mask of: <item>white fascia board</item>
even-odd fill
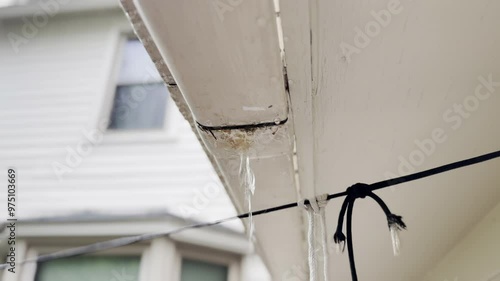
[[[255,124],[286,120],[288,116],[288,103],[276,23],[276,17],[272,1],[263,0],[243,1],[233,6],[226,4],[225,8],[218,6],[216,1],[185,1],[139,0],[134,2],[154,42],[158,48],[191,110],[196,121],[200,124],[211,127]]]

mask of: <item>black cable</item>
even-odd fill
[[[491,153],[490,153],[467,159],[448,164],[434,168],[412,174],[392,179],[390,179],[371,184],[371,191],[376,190],[399,184],[408,182],[431,176],[445,172],[464,167],[476,164],[500,157],[500,151],[496,151]]]
[[[249,215],[256,216],[286,209],[296,207],[300,204],[296,202],[242,214],[211,222],[191,225],[179,228],[172,231],[126,237],[119,238],[61,251],[50,254],[39,256],[35,258],[22,261],[20,264],[35,262],[39,262],[71,257],[97,252],[113,248],[129,245],[143,241],[149,240],[160,237],[167,237],[187,230],[212,226],[238,219],[247,218]],[[382,181],[367,185],[371,191],[388,187],[434,175],[467,166],[483,162],[500,157],[500,151],[494,152],[452,163],[438,167],[413,174],[392,179]],[[343,197],[348,195],[347,191],[327,195],[327,200]],[[6,269],[9,264],[0,264],[0,269]],[[304,204],[309,204],[309,200],[304,200]]]
[[[354,202],[357,198],[364,198],[367,196],[375,200],[385,213],[387,218],[389,229],[393,227],[399,230],[406,229],[406,225],[403,221],[401,216],[396,215],[391,212],[388,207],[382,199],[372,192],[375,190],[385,188],[391,186],[416,180],[467,166],[490,160],[495,158],[500,157],[500,151],[494,152],[456,162],[419,172],[409,175],[382,181],[371,184],[358,183],[350,187],[346,190],[347,196],[345,199],[339,214],[338,224],[333,238],[335,243],[343,250],[343,245],[347,239],[348,253],[351,272],[351,277],[353,281],[358,281],[356,270],[352,242],[352,210]],[[342,232],[343,220],[347,210],[347,237]]]
[[[387,219],[389,229],[394,228],[398,230],[406,229],[406,225],[403,221],[401,216],[393,214],[383,200],[375,194],[373,192],[370,185],[362,183],[357,183],[350,187],[346,191],[348,194],[343,203],[339,216],[337,228],[333,238],[335,243],[342,247],[346,238],[344,234],[342,233],[343,221],[344,216],[347,216],[347,223],[346,227],[347,231],[347,241],[349,260],[352,280],[357,281],[358,280],[356,271],[352,241],[352,216],[355,200],[359,198],[361,199],[368,197],[376,201],[383,211]],[[347,215],[346,212],[346,205],[347,207]]]
[[[350,199],[348,204],[347,211],[347,220],[346,224],[347,238],[347,243],[349,259],[352,281],[358,281],[355,264],[354,255],[353,243],[352,230],[352,217],[353,209],[356,198],[352,198],[354,199]]]

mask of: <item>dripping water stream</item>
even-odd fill
[[[248,154],[242,153],[240,156],[240,164],[239,175],[241,186],[243,189],[245,197],[245,201],[246,205],[250,214],[248,218],[249,220],[249,231],[248,233],[250,241],[254,237],[254,223],[252,213],[251,215],[252,209],[252,198],[255,192],[255,176],[253,171],[250,165],[250,158]]]

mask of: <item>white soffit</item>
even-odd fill
[[[500,52],[500,19],[496,13],[500,8],[500,2],[484,0],[477,1],[385,0],[364,1],[318,0],[284,0],[280,2],[291,103],[297,143],[298,165],[302,191],[304,195],[338,192],[357,182],[370,183],[498,150],[500,141],[499,113],[500,99]],[[354,211],[353,230],[356,261],[359,280],[422,280],[422,276],[500,199],[499,161],[497,160],[377,192],[394,212],[404,217],[409,229],[402,234],[403,249],[400,257],[393,258],[385,217],[378,207],[368,200],[359,200]],[[333,280],[350,280],[348,259],[345,255],[331,255],[329,269]],[[341,204],[341,200],[333,200],[328,204],[327,219],[336,221]],[[331,222],[328,233],[330,241],[336,225]],[[440,140],[429,144],[431,138]],[[428,147],[421,148],[424,141]],[[465,113],[459,113],[460,106]]]
[[[134,0],[155,43],[160,51],[189,106],[196,121],[202,125],[212,127],[243,125],[287,120],[288,108],[276,23],[276,18],[273,2],[266,0],[237,1],[184,1]]]

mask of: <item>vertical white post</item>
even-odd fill
[[[18,278],[18,281],[31,281],[35,280],[36,273],[37,269],[37,263],[35,262],[31,262],[33,263],[28,263],[21,266],[20,269],[20,278]],[[38,252],[36,250],[32,249],[28,249],[26,255],[25,259],[32,259],[37,257],[38,256]]]
[[[149,264],[147,265],[148,271],[147,277],[148,281],[167,280],[179,280],[175,278],[179,275],[180,266],[177,259],[176,248],[174,242],[166,238],[157,238],[152,240],[148,255],[149,256],[146,260]]]

